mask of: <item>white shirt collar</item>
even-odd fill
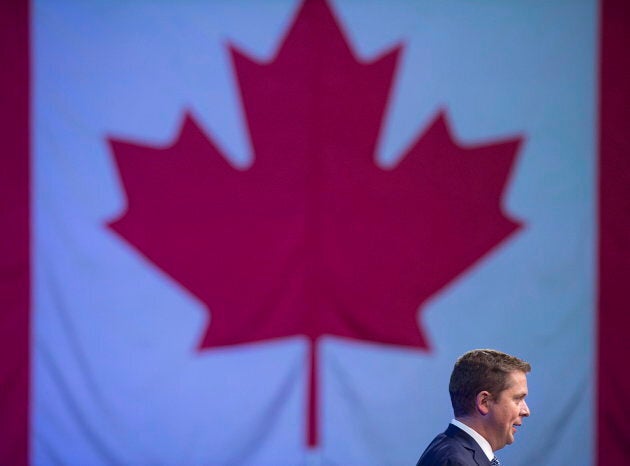
[[[490,462],[494,458],[494,454],[490,445],[488,441],[481,435],[473,429],[465,424],[461,422],[456,419],[452,419],[450,423],[461,429],[471,436],[478,444],[481,448],[487,457]]]

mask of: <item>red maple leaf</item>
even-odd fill
[[[206,305],[211,315],[199,349],[305,334],[311,342],[308,444],[317,444],[316,343],[322,334],[427,349],[427,342],[417,322],[418,307],[520,227],[501,212],[501,196],[520,143],[520,138],[466,148],[454,141],[444,112],[440,112],[394,167],[386,170],[375,162],[375,150],[401,46],[370,62],[361,62],[353,54],[325,0],[305,0],[277,54],[269,63],[259,63],[230,48],[255,157],[252,166],[242,170],[232,166],[190,115],[186,113],[177,140],[163,149],[110,138],[128,201],[127,211],[109,226]]]

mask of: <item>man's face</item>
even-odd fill
[[[520,371],[514,371],[509,374],[508,383],[508,388],[501,392],[496,399],[490,400],[488,405],[489,411],[486,419],[487,427],[488,440],[494,451],[498,450],[509,444],[514,443],[514,436],[518,427],[522,424],[523,418],[529,416],[530,412],[525,400],[525,398],[528,392],[526,374]]]

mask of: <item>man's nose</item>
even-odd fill
[[[528,406],[524,399],[523,401],[520,415],[523,417],[527,417],[530,415],[530,411]]]

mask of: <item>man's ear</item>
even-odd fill
[[[477,411],[484,416],[488,414],[489,410],[489,405],[492,400],[491,394],[487,391],[481,391],[476,395],[475,404]]]

